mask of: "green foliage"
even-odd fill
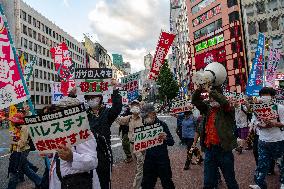
[[[163,65],[160,70],[160,73],[157,80],[157,84],[160,85],[159,90],[159,96],[160,100],[165,101],[167,98],[167,101],[169,101],[175,98],[178,94],[179,89],[177,81],[174,78],[174,76],[169,67],[168,62],[166,59]]]

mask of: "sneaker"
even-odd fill
[[[249,188],[254,189],[262,189],[257,185],[249,185]]]

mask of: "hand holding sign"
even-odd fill
[[[164,132],[163,132],[159,134],[158,139],[162,141],[166,140],[167,136],[168,135]]]
[[[57,150],[59,157],[63,160],[68,162],[72,162],[73,160],[73,154],[72,150],[68,147],[63,145],[58,146],[61,148]]]

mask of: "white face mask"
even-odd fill
[[[100,104],[100,98],[95,98],[88,101],[89,108],[90,107],[91,108],[97,108]]]
[[[271,96],[263,96],[260,98],[262,102],[270,102],[272,100]]]
[[[140,112],[140,108],[136,106],[135,106],[130,109],[131,113],[134,113],[139,114]]]

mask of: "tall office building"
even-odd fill
[[[149,52],[148,54],[144,56],[144,65],[146,70],[150,71],[152,66],[153,61],[153,57]]]
[[[76,67],[86,67],[86,54],[84,46],[79,42],[52,22],[21,0],[0,0],[0,2],[4,10],[15,45],[16,49],[18,50],[19,54],[24,53],[27,61],[31,61],[32,56],[36,55],[38,57],[38,61],[34,68],[33,76],[28,83],[31,97],[36,109],[42,109],[43,107],[51,104],[51,89],[50,84],[55,81],[59,81],[56,73],[52,57],[51,58],[50,48],[54,47],[63,42],[67,44],[73,61],[74,61]]]
[[[118,54],[112,54],[113,60],[113,64],[117,67],[118,67],[122,66],[123,62],[123,58],[122,55]]]
[[[228,75],[228,80],[226,81],[227,89],[232,91],[241,92],[245,90],[245,88],[247,77],[247,64],[245,56],[245,51],[243,39],[244,38],[243,34],[241,9],[240,5],[237,0],[186,0],[187,8],[190,47],[191,71],[193,72],[201,69],[210,63],[215,62],[222,63],[226,68]],[[193,86],[191,86],[192,90]]]

